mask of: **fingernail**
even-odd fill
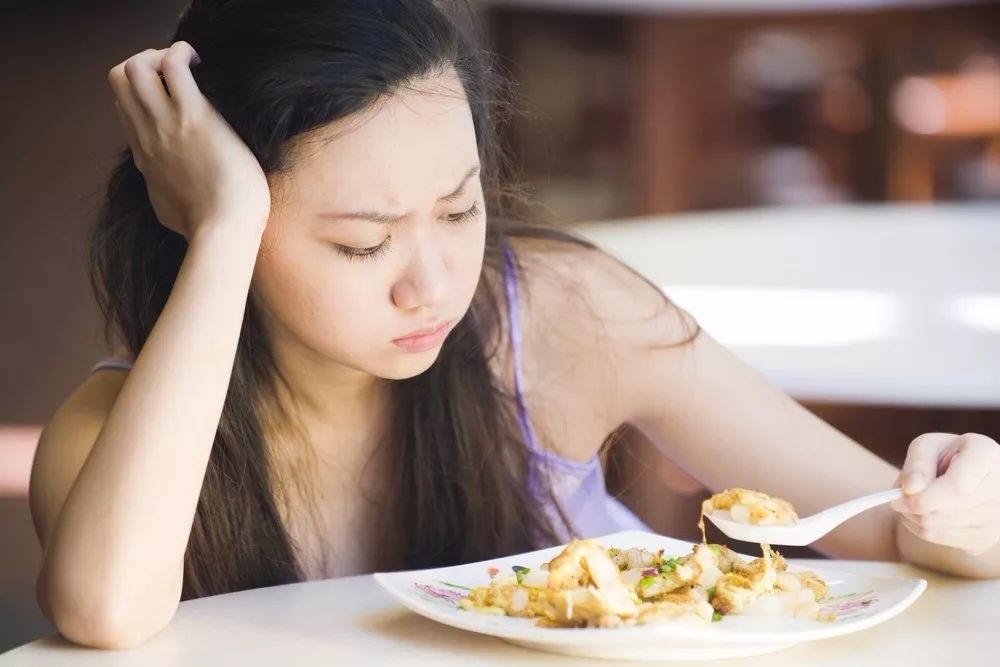
[[[915,472],[908,475],[905,480],[903,486],[903,490],[905,494],[912,495],[921,491],[926,485],[926,481],[924,475],[918,472]]]

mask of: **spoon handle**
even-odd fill
[[[817,517],[824,515],[835,515],[843,517],[842,521],[854,516],[864,511],[872,508],[892,501],[902,497],[903,493],[901,488],[893,488],[868,495],[837,505],[815,515]]]

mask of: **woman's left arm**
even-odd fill
[[[611,428],[626,421],[637,427],[675,463],[714,492],[739,485],[789,499],[803,516],[856,497],[897,486],[905,478],[906,500],[894,509],[884,504],[847,521],[813,546],[834,557],[879,560],[902,559],[937,570],[970,577],[1000,577],[1000,445],[984,436],[923,435],[911,444],[904,468],[906,474],[824,422],[750,368],[704,331],[685,344],[697,326],[684,311],[666,302],[659,290],[603,252],[579,250],[547,253],[534,259],[548,271],[535,270],[528,330],[539,359],[564,371],[534,378],[546,393],[570,397],[539,414],[573,415],[576,420],[598,411]],[[583,461],[594,456],[599,445],[584,438],[556,438],[558,453]],[[539,279],[550,273],[556,280]]]
[[[658,346],[655,341],[683,338],[685,314],[673,307],[655,319],[648,316],[648,299],[634,313],[647,335],[612,335],[619,376],[615,384],[628,394],[622,404],[630,406],[628,420],[695,477],[716,491],[733,486],[752,488],[791,500],[803,516],[846,500],[897,485],[903,480],[906,497],[898,503],[869,510],[839,527],[814,546],[835,557],[887,560],[900,558],[936,570],[968,577],[1000,578],[1000,445],[983,435],[926,434],[911,443],[902,472],[811,413],[747,366],[704,331],[688,344],[675,347]]]

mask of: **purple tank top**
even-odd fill
[[[504,278],[508,308],[509,336],[513,360],[515,399],[517,413],[525,443],[531,452],[534,465],[530,470],[528,484],[533,494],[544,506],[561,539],[565,541],[572,537],[593,537],[624,530],[651,530],[619,501],[607,493],[603,469],[597,456],[585,462],[569,459],[543,448],[536,437],[525,403],[522,356],[523,340],[516,257],[509,245],[504,248]],[[557,503],[571,525],[564,525],[553,502]],[[544,476],[550,486],[552,499],[546,494],[540,476]]]
[[[650,530],[644,523],[606,490],[604,473],[598,457],[585,462],[568,459],[543,448],[539,442],[531,423],[524,396],[524,382],[522,368],[523,336],[516,259],[512,249],[507,245],[504,250],[504,276],[508,310],[509,334],[514,370],[514,394],[516,411],[525,443],[531,453],[532,463],[527,484],[556,529],[560,540],[567,541],[573,537],[596,537],[601,535],[631,529]],[[109,358],[99,361],[90,372],[106,369],[130,370],[132,362],[126,359]],[[570,524],[565,526],[560,517],[560,508]],[[552,495],[545,492],[546,481]]]

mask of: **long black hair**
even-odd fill
[[[535,465],[519,426],[512,397],[493,369],[509,343],[504,314],[508,305],[502,285],[505,252],[512,236],[540,238],[596,250],[590,243],[550,227],[522,224],[524,201],[505,167],[497,132],[509,114],[509,93],[484,52],[475,47],[473,11],[465,3],[428,0],[195,0],[180,18],[173,40],[191,42],[202,60],[191,68],[201,91],[248,145],[267,175],[289,169],[294,138],[370,107],[411,83],[453,68],[461,80],[473,117],[488,215],[483,273],[469,311],[446,340],[434,365],[417,377],[393,382],[391,422],[381,445],[389,460],[376,565],[381,568],[422,568],[485,559],[553,544],[572,528]],[[211,452],[185,556],[183,599],[302,580],[305,570],[287,524],[291,487],[309,486],[301,479],[291,479],[267,437],[287,414],[276,391],[283,380],[262,325],[262,308],[251,286],[225,403]],[[91,240],[91,280],[107,325],[107,336],[137,357],[167,301],[188,247],[184,238],[159,224],[130,151],[125,150],[111,175],[106,201]],[[556,507],[554,515],[540,509],[541,501]]]
[[[484,272],[498,272],[506,239],[503,182],[496,130],[507,105],[485,55],[474,46],[461,6],[446,10],[430,0],[203,0],[194,2],[181,17],[173,39],[191,42],[202,60],[191,69],[202,92],[242,138],[269,175],[288,168],[290,142],[302,134],[370,107],[406,84],[451,67],[458,73],[472,111],[489,214]],[[387,481],[386,528],[395,547],[379,566],[412,568],[436,566],[520,551],[555,542],[556,531],[525,484],[532,464],[509,400],[489,364],[504,336],[497,336],[504,300],[502,291],[490,288],[496,281],[482,280],[470,310],[445,343],[437,361],[423,374],[393,384],[393,424],[386,437],[396,477]],[[261,323],[261,310],[251,288],[226,399],[210,457],[185,558],[184,598],[297,581],[304,573],[282,514],[283,481],[266,439],[268,425],[265,407],[275,399],[279,375]],[[126,149],[112,174],[105,204],[91,243],[92,281],[111,336],[138,355],[166,302],[187,249],[185,239],[157,223],[143,178]]]

